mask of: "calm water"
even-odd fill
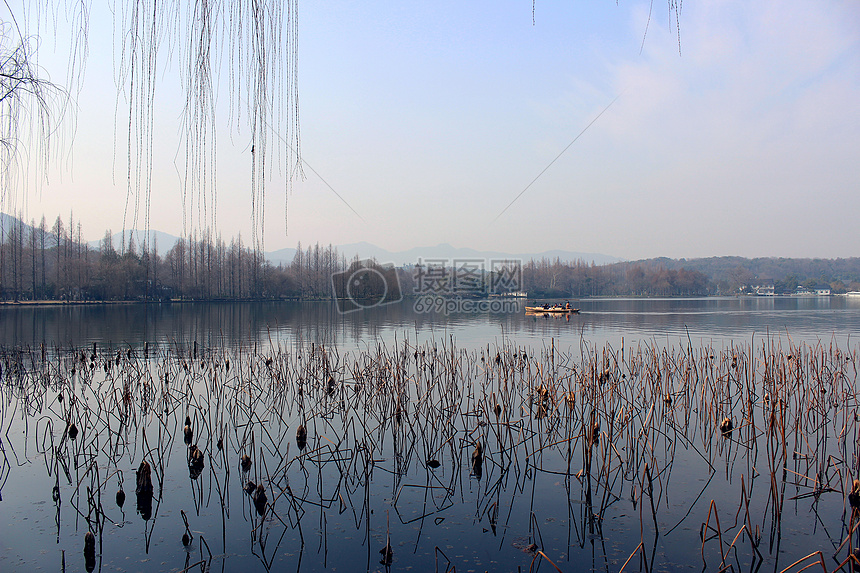
[[[860,431],[855,393],[860,299],[832,298],[619,299],[578,301],[582,314],[566,317],[530,317],[521,312],[417,313],[410,301],[343,315],[330,303],[185,304],[0,308],[1,347],[37,349],[24,367],[37,372],[27,384],[16,385],[14,353],[6,353],[0,409],[0,571],[59,570],[84,571],[83,534],[99,522],[96,571],[181,571],[203,560],[219,571],[446,570],[449,564],[459,571],[554,569],[533,552],[538,547],[563,570],[618,571],[642,539],[644,547],[626,568],[659,570],[716,569],[721,560],[720,540],[707,535],[703,562],[701,531],[713,499],[719,509],[727,561],[735,570],[778,571],[814,550],[823,550],[829,566],[847,532],[843,485],[858,474],[857,439]],[[798,415],[784,458],[775,455],[767,438],[765,387],[744,388],[738,372],[761,373],[767,362],[756,349],[768,338],[783,345],[803,343],[856,351],[853,360],[831,353],[803,376],[804,393],[781,390]],[[590,351],[604,368],[603,348],[634,348],[641,343],[676,353],[646,356],[643,363],[612,365],[617,389],[607,393],[588,381],[580,362]],[[549,416],[536,415],[533,389],[550,378],[578,391],[576,407],[567,409],[563,397]],[[142,458],[153,461],[158,486],[151,516],[135,508],[135,471]],[[677,352],[695,348],[718,384],[700,384],[668,405],[661,398],[689,381],[690,361]],[[585,472],[584,426],[593,414],[602,420],[601,465]],[[194,441],[206,455],[205,471],[190,475],[182,429],[186,414],[192,418]],[[272,510],[260,517],[242,488],[248,479],[266,485]],[[741,422],[747,407],[756,421],[726,440],[713,427],[725,414]],[[748,525],[759,543],[754,550],[737,517],[742,491],[750,497]],[[479,478],[469,464],[476,440],[484,444],[486,460]],[[308,428],[308,449],[299,452],[294,435],[300,422]],[[255,463],[247,475],[238,469],[240,453],[251,453]],[[195,540],[189,548],[182,547],[183,511]],[[654,395],[639,392],[663,376],[667,384]],[[380,562],[380,551],[391,540],[393,563]],[[113,500],[120,483],[128,497],[122,509]],[[505,371],[494,365],[498,351],[513,363]],[[312,344],[333,353],[323,358],[309,353]],[[82,431],[75,441],[67,435],[72,420]],[[507,394],[501,420],[492,407]],[[90,354],[94,341],[100,354],[90,371]],[[326,387],[328,371],[344,386]],[[50,366],[38,365],[43,343]],[[740,345],[740,371],[731,364]],[[818,481],[829,486],[809,497]],[[546,358],[551,345],[562,355]],[[196,342],[201,355],[190,360]]]
[[[646,342],[665,344],[707,343],[722,346],[735,341],[749,342],[769,336],[798,341],[836,341],[844,345],[851,339],[860,340],[860,298],[832,297],[762,297],[754,298],[654,299],[606,299],[574,301],[583,313],[569,317],[537,317],[524,315],[517,303],[516,312],[452,313],[416,313],[411,300],[341,315],[333,303],[250,303],[35,307],[0,308],[0,346],[69,347],[99,344],[139,347],[146,341],[155,345],[186,345],[193,341],[208,347],[288,345],[301,341],[333,344],[343,351],[363,349],[381,342],[388,344],[406,338],[419,342],[454,338],[459,347],[473,348],[495,342],[508,341],[526,346],[542,347],[555,338],[558,347],[578,347],[583,341],[595,345]]]

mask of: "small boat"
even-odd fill
[[[526,306],[525,310],[527,314],[577,314],[580,312],[580,308],[553,307],[542,307],[544,306],[532,307]]]

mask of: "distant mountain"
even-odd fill
[[[593,262],[598,265],[621,262],[620,258],[599,254],[554,250],[537,253],[519,253],[515,254],[498,251],[483,251],[467,248],[458,248],[445,243],[432,247],[418,247],[403,251],[390,251],[367,242],[359,242],[336,246],[338,253],[345,256],[348,261],[357,256],[361,259],[373,258],[382,263],[392,263],[396,266],[410,265],[431,259],[478,259],[482,260],[501,259],[521,259],[525,261],[532,259],[538,260],[545,258],[552,260],[559,259],[563,262],[573,262],[581,260],[589,264]],[[285,248],[275,251],[267,252],[266,256],[272,265],[289,265],[295,256],[296,248]]]
[[[0,236],[0,240],[5,241],[7,238],[7,234],[11,232],[19,223],[23,224],[23,236],[25,240],[29,240],[31,232],[35,232],[37,237],[37,241],[41,241],[40,230],[26,223],[22,223],[18,218],[4,213],[0,213]],[[50,238],[50,227],[45,231],[46,241],[46,245],[53,245]]]
[[[150,230],[148,245],[152,246],[156,245],[159,256],[163,256],[179,241],[179,237],[162,231]],[[147,236],[144,230],[135,229],[113,234],[111,238],[114,249],[121,250],[122,246],[123,234],[125,237],[127,246],[132,238],[138,253],[144,244],[144,238]],[[91,249],[100,250],[102,239],[87,242]]]
[[[150,245],[157,241],[158,254],[162,256],[174,246],[180,238],[164,232],[152,230],[150,234]],[[7,234],[21,221],[16,217],[0,212],[0,232],[5,241]],[[125,233],[127,245],[130,238],[134,238],[135,247],[139,250],[144,243],[145,232],[141,230],[129,230]],[[40,230],[23,222],[23,235],[27,240],[31,232],[35,232],[37,236],[37,241],[41,241],[39,237]],[[56,243],[52,233],[53,223],[45,230],[46,240],[46,247],[52,248]],[[114,233],[111,238],[115,249],[121,250],[123,233]],[[100,250],[102,239],[86,242],[90,249]]]
[[[419,260],[438,259],[479,259],[483,260],[498,259],[521,259],[525,261],[532,259],[539,260],[544,258],[566,262],[583,261],[588,264],[604,265],[623,261],[623,259],[603,254],[576,252],[561,250],[551,250],[538,253],[509,253],[498,251],[481,251],[469,248],[457,247],[444,243],[430,247],[418,247],[403,251],[390,251],[367,242],[360,242],[337,246],[338,253],[350,260],[357,256],[362,259],[374,258],[381,263],[392,263],[399,266],[416,264]],[[157,246],[158,254],[163,257],[179,240],[177,236],[157,230],[151,230],[149,244]],[[296,254],[296,249],[290,247],[264,253],[266,257],[273,266],[291,264]],[[126,246],[132,237],[138,251],[144,243],[145,231],[136,229],[125,231]],[[0,212],[0,230],[5,236],[19,219]],[[112,244],[116,250],[121,250],[123,242],[123,232],[112,234]],[[102,239],[87,242],[91,249],[100,250]],[[25,223],[24,233],[28,238],[31,227]],[[46,232],[50,235],[50,229]]]
[[[661,257],[630,262],[629,265],[639,265],[647,267],[660,267],[671,270],[683,269],[700,271],[714,281],[743,282],[753,278],[771,279],[778,281],[789,279],[804,281],[816,279],[823,284],[838,280],[847,283],[860,281],[860,257],[854,257],[830,259],[820,258],[797,258],[767,257],[747,258],[735,256],[682,259],[672,259]]]
[[[419,260],[436,259],[480,259],[484,260],[497,259],[521,259],[525,261],[532,259],[538,260],[545,258],[552,260],[559,259],[563,262],[583,261],[589,264],[593,262],[598,265],[621,262],[622,259],[604,254],[576,252],[561,250],[553,250],[536,253],[510,253],[498,251],[482,251],[469,248],[455,247],[447,243],[443,243],[433,247],[418,247],[404,251],[393,252],[365,242],[338,246],[338,251],[350,259],[357,255],[361,258],[374,258],[383,263],[390,262],[398,266],[416,264]]]
[[[295,256],[296,252],[296,248],[284,248],[274,251],[266,252],[265,255],[267,260],[274,266],[282,265],[287,266],[291,264]]]
[[[12,226],[18,219],[5,213],[0,213],[0,229],[3,229],[4,232]]]

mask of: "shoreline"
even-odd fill
[[[144,305],[200,304],[210,304],[266,302],[272,303],[289,302],[318,303],[335,303],[338,299],[331,298],[324,299],[316,298],[281,298],[277,299],[255,298],[243,298],[241,299],[179,299],[157,300],[114,300],[104,301],[97,300],[79,301],[57,300],[38,300],[0,301],[0,308],[7,307],[45,307],[90,306]],[[689,296],[656,296],[614,295],[575,297],[577,296],[560,297],[571,300],[608,300],[635,299],[640,300],[693,299],[748,298],[752,299],[797,298],[822,299],[836,297],[859,297],[860,293],[835,293],[828,295],[803,295],[791,294],[763,295],[729,294]],[[517,301],[558,300],[559,297],[493,297]],[[417,298],[421,295],[405,295],[402,299]]]

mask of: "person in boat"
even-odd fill
[[[543,307],[546,311],[547,310],[550,308],[548,303],[545,303]]]
[[[571,309],[571,305],[570,305],[569,301],[566,301],[565,308],[566,310],[570,310]]]

